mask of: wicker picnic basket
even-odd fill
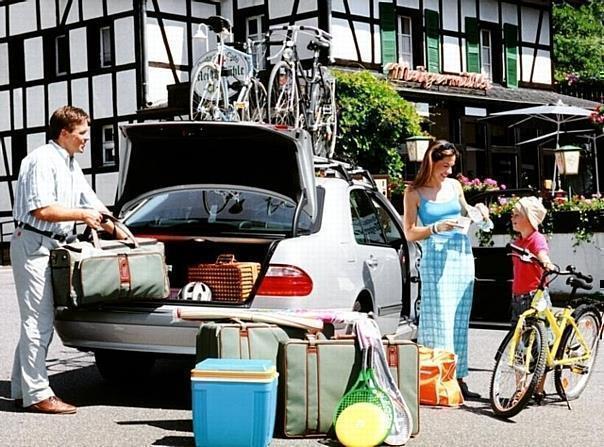
[[[212,301],[220,301],[241,302],[246,300],[252,289],[258,275],[260,268],[260,264],[255,262],[238,262],[233,254],[222,254],[217,257],[216,263],[203,263],[189,266],[187,272],[188,281],[200,281],[206,283],[210,288],[212,292]]]

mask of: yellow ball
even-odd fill
[[[350,405],[343,410],[337,419],[335,427],[337,437],[341,444],[347,447],[372,447],[381,443],[388,434],[390,428],[388,424],[389,419],[387,414],[378,406],[374,404],[362,402]]]

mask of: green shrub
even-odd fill
[[[421,119],[413,104],[403,99],[386,80],[378,78],[368,71],[347,72],[335,70],[336,83],[336,99],[338,106],[338,138],[335,152],[337,158],[363,167],[374,173],[385,173],[393,177],[400,177],[403,163],[398,151],[405,139],[411,136],[423,134],[420,127]]]

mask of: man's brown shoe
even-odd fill
[[[25,409],[31,412],[51,414],[75,414],[78,409],[74,406],[64,402],[56,396],[51,396],[51,397],[30,406]]]

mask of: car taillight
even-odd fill
[[[308,274],[301,269],[297,267],[289,265],[270,265],[256,293],[257,295],[276,296],[305,296],[311,293],[313,286],[312,280]]]

